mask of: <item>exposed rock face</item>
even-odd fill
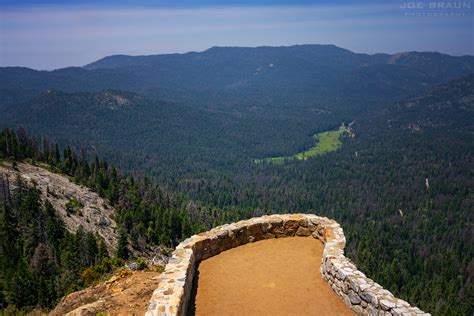
[[[5,164],[0,166],[0,175],[8,177],[10,185],[13,186],[18,175],[22,177],[29,185],[35,184],[37,189],[41,192],[41,197],[43,201],[48,200],[54,207],[70,232],[76,232],[80,225],[86,230],[84,231],[96,232],[103,238],[110,254],[114,254],[117,244],[117,227],[116,223],[113,219],[114,210],[107,201],[85,187],[71,182],[68,177],[51,172],[43,168],[23,163],[18,163],[17,170]]]
[[[178,245],[160,278],[159,286],[154,292],[149,304],[146,316],[169,315],[185,315],[191,296],[191,289],[197,263],[228,249],[263,239],[310,235],[314,238],[318,239],[325,245],[320,272],[325,280],[350,309],[359,315],[430,315],[400,299],[395,298],[392,294],[381,286],[365,276],[351,261],[344,256],[345,237],[342,229],[336,221],[310,214],[290,214],[266,216],[261,217],[217,227],[207,232],[192,236]]]

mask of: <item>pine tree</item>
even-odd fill
[[[118,257],[125,260],[129,258],[128,241],[128,235],[125,229],[121,229],[119,232],[119,236],[117,248],[117,257]]]
[[[98,260],[100,260],[104,258],[108,258],[109,256],[106,245],[103,239],[104,238],[97,237],[101,240],[99,242],[97,254]]]

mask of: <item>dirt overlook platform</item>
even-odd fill
[[[188,314],[205,315],[336,315],[355,315],[333,291],[331,287],[323,279],[319,271],[323,252],[323,246],[321,242],[313,238],[280,238],[260,241],[231,249],[201,262],[198,269],[197,294]]]
[[[190,237],[177,246],[164,271],[160,276],[159,286],[153,293],[146,316],[175,315],[185,315],[196,306],[195,312],[200,313],[200,299],[193,300],[193,290],[197,284],[199,294],[200,263],[206,266],[206,259],[222,254],[219,258],[207,262],[222,261],[236,247],[254,243],[253,247],[264,247],[266,240],[276,244],[281,237],[312,237],[324,245],[322,255],[313,252],[315,269],[320,263],[320,274],[322,278],[347,308],[344,312],[349,309],[358,315],[426,316],[430,315],[400,299],[361,272],[344,254],[346,240],[342,229],[338,223],[327,218],[309,214],[285,214],[264,216],[216,227],[209,231]],[[298,265],[309,259],[300,259],[289,266],[283,267],[274,273],[275,282],[291,269],[300,271],[304,278],[315,278],[314,274],[302,270]],[[212,288],[222,281],[219,276],[210,283]],[[252,304],[259,299],[268,299],[268,295],[255,296]],[[318,295],[317,283],[311,283],[313,287],[313,295]],[[207,278],[213,275],[202,271],[202,276]],[[309,303],[304,303],[303,309],[309,311]],[[234,313],[230,308],[224,314]],[[259,278],[259,274],[254,274],[255,281]],[[201,283],[201,288],[205,288],[205,283]],[[256,251],[249,251],[249,255]],[[231,268],[233,264],[226,264]],[[272,314],[264,312],[264,315]],[[250,290],[248,285],[246,291]]]

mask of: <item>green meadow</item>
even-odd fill
[[[337,130],[333,131],[328,131],[312,135],[315,140],[315,146],[312,147],[305,151],[297,153],[291,156],[273,157],[269,157],[261,159],[255,159],[254,162],[256,164],[266,163],[277,164],[282,164],[287,161],[298,160],[306,160],[310,158],[325,154],[326,153],[337,150],[342,144],[340,138],[348,129],[343,125]]]

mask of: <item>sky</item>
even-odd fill
[[[278,0],[274,1],[264,0],[245,1],[227,0],[138,0],[134,1],[118,0],[87,1],[81,0],[0,0],[0,66],[22,66],[43,70],[85,65],[103,57],[116,54],[141,55],[202,51],[214,46],[286,46],[298,44],[333,44],[356,52],[367,53],[393,53],[405,51],[436,51],[453,55],[474,55],[474,0],[464,1],[414,1],[380,0],[374,1]]]

